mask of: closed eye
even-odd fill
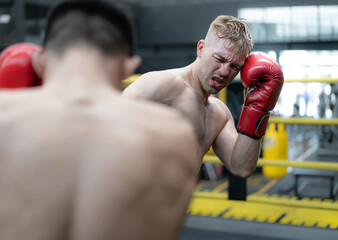
[[[216,61],[221,63],[225,62],[225,60],[221,58],[215,57]]]
[[[232,68],[237,71],[240,71],[242,67],[238,65],[232,65]]]
[[[227,61],[227,59],[221,56],[217,55],[213,55],[213,56],[216,60],[217,62],[222,63],[226,63]],[[237,71],[240,71],[242,67],[241,65],[237,64],[231,64],[231,68]]]

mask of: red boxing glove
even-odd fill
[[[21,88],[41,85],[41,80],[34,71],[31,58],[34,52],[41,52],[43,47],[30,43],[19,43],[10,46],[3,50],[0,55],[0,88]]]
[[[237,128],[239,132],[254,138],[260,138],[265,135],[267,125],[271,110],[275,107],[283,85],[284,79],[283,73],[278,63],[268,55],[262,52],[258,52],[250,55],[247,59],[241,71],[241,79],[245,89],[245,94],[246,98],[242,110]]]

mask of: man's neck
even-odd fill
[[[112,62],[110,64],[112,68],[107,68],[107,62],[99,53],[94,50],[76,50],[70,50],[61,57],[53,57],[49,58],[45,75],[44,76],[44,87],[53,91],[60,91],[64,94],[74,95],[76,93],[95,95],[100,94],[103,92],[111,92],[115,89],[118,90],[120,85],[118,66]],[[112,74],[115,70],[117,74]],[[111,69],[115,67],[117,69]]]
[[[203,97],[204,106],[205,104],[206,106],[208,102],[208,98],[210,95],[210,93],[206,92],[204,90],[198,75],[197,62],[197,60],[195,60],[192,64],[188,66],[190,70],[190,82],[191,86],[195,89],[197,93]]]

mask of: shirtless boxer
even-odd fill
[[[95,1],[70,1],[57,5],[49,16],[45,37],[44,51],[34,57],[34,62],[40,65],[44,82],[43,86],[29,89],[7,90],[0,91],[0,240],[93,239],[175,239],[179,234],[194,186],[198,169],[197,152],[197,141],[190,124],[175,110],[151,102],[122,98],[119,90],[122,79],[132,73],[139,61],[133,55],[131,24],[124,14],[112,6]]]
[[[215,153],[229,170],[235,175],[246,178],[252,174],[255,169],[260,149],[261,138],[265,132],[270,110],[274,108],[280,93],[283,83],[283,74],[278,63],[262,52],[248,56],[254,46],[246,23],[239,19],[229,16],[219,16],[211,24],[205,39],[198,42],[197,47],[197,58],[191,65],[181,68],[146,73],[124,90],[123,95],[127,97],[143,98],[166,104],[180,110],[192,124],[199,141],[199,156],[200,162],[212,144]],[[235,127],[233,118],[227,106],[216,98],[211,96],[230,84],[241,69],[242,82],[247,92],[247,97],[243,107],[238,126],[238,134]]]

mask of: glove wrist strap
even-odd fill
[[[264,136],[265,134],[268,121],[270,114],[269,112],[262,111],[252,107],[248,106],[243,106],[239,121],[237,127],[238,132],[239,132],[253,138],[260,138]]]

